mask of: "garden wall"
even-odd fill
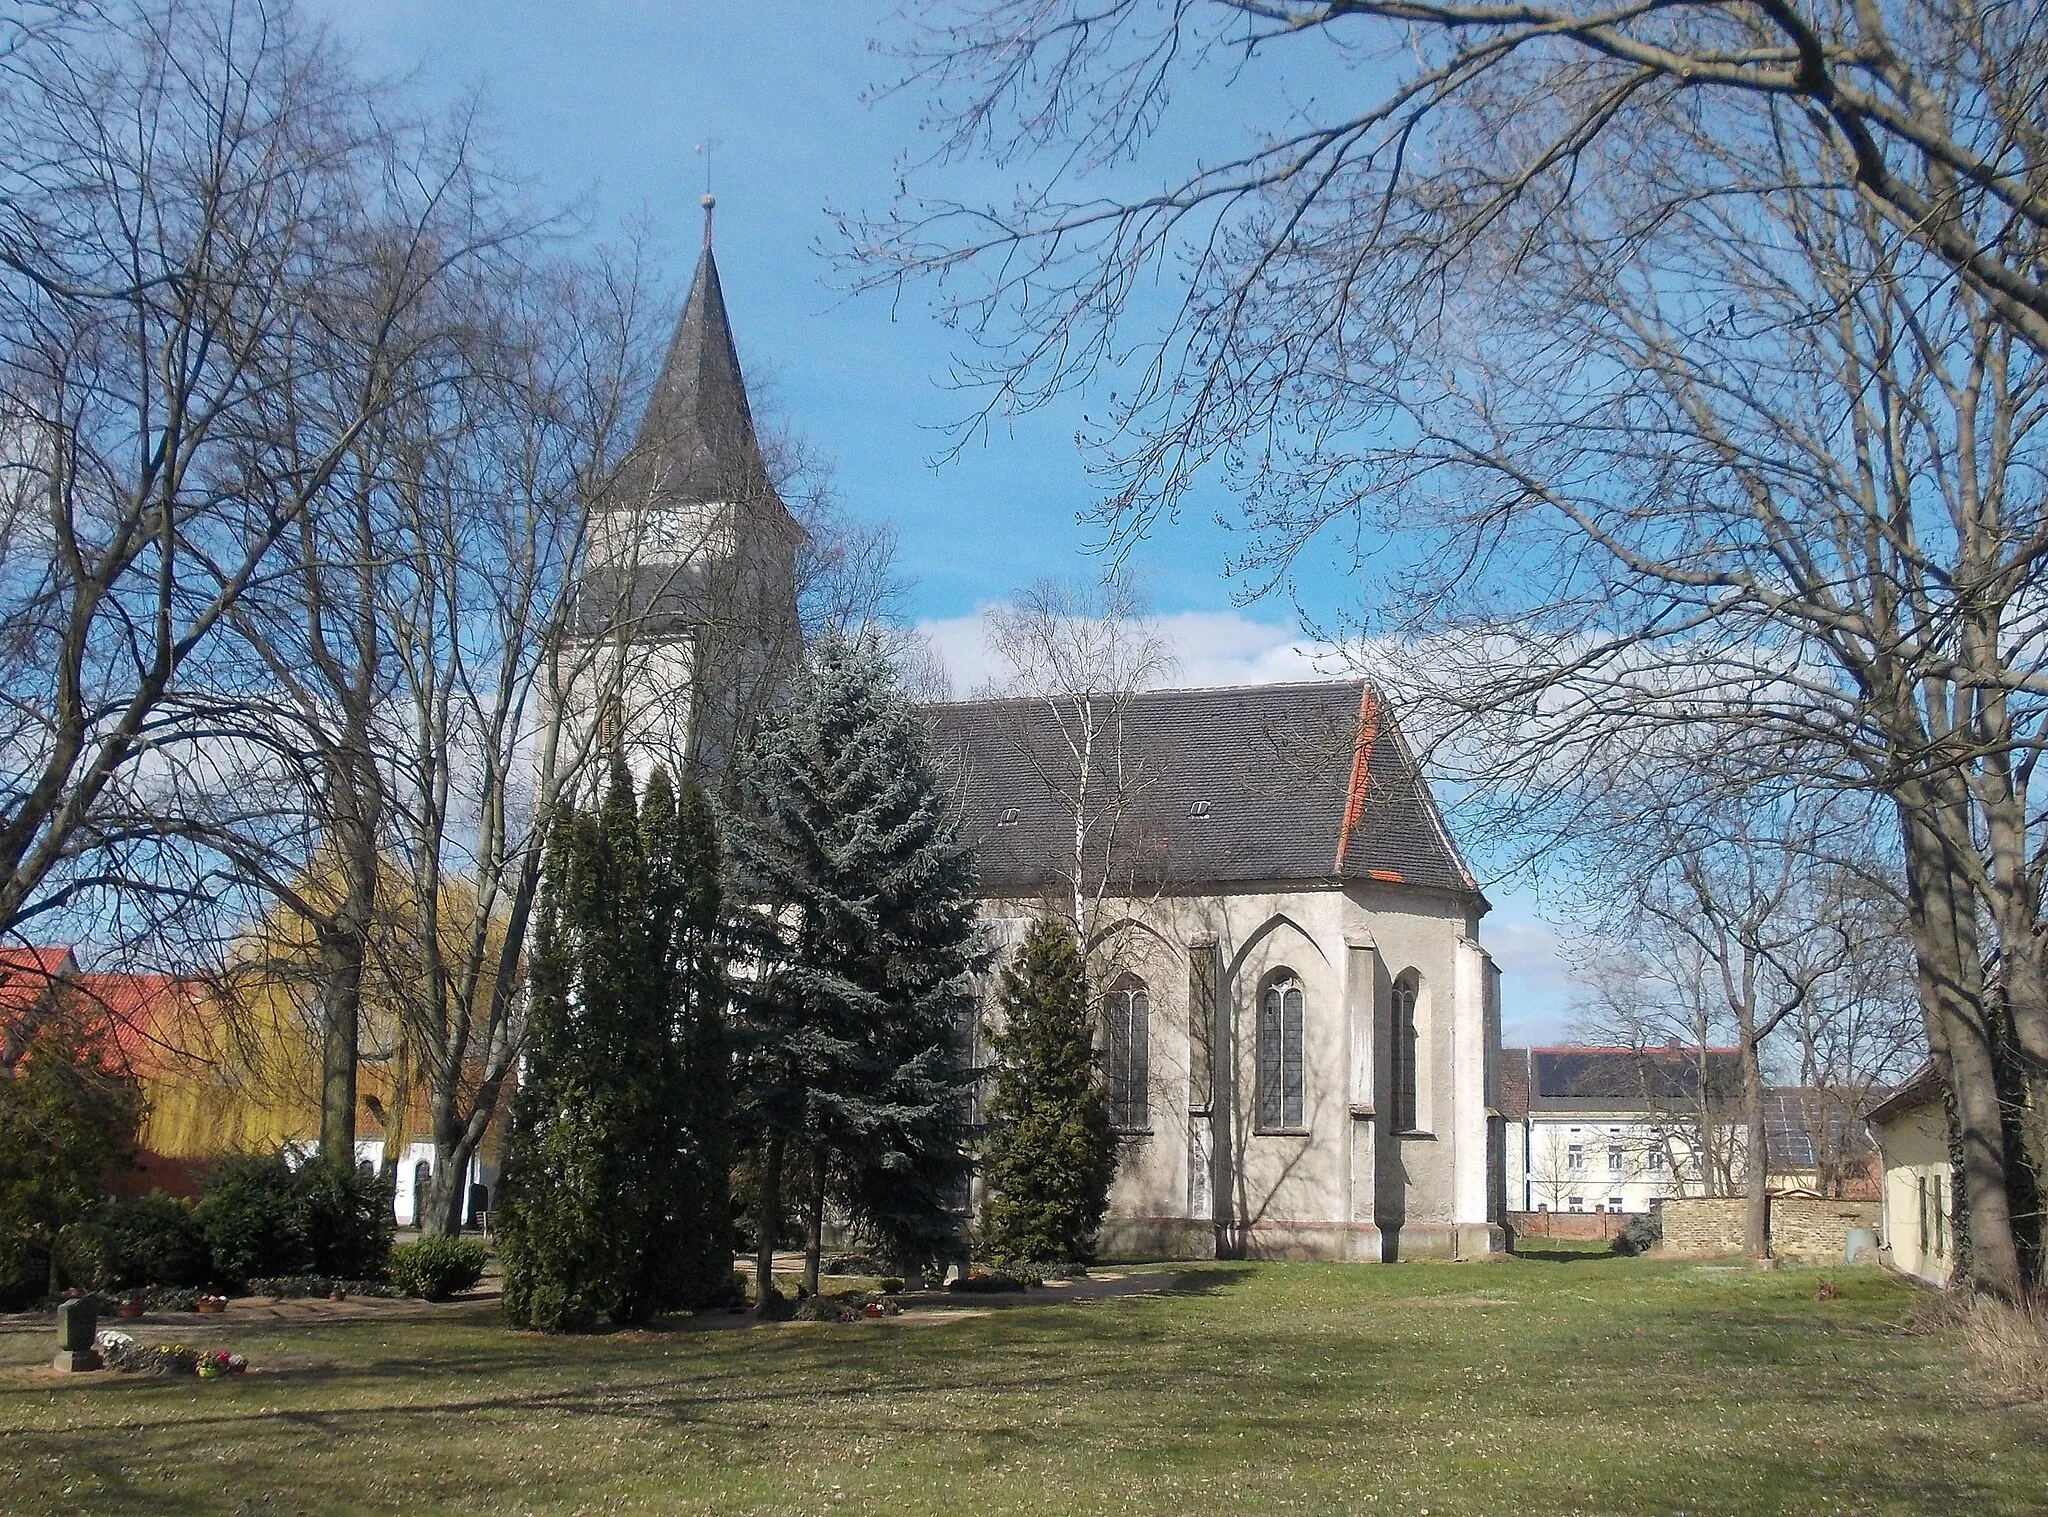
[[[1583,1213],[1543,1211],[1539,1212],[1511,1212],[1508,1219],[1518,1239],[1559,1239],[1589,1241],[1610,1241],[1626,1228],[1631,1219],[1628,1214],[1603,1212]]]
[[[1842,1263],[1846,1258],[1847,1233],[1854,1228],[1879,1229],[1880,1202],[1788,1196],[1771,1198],[1771,1243],[1774,1256],[1791,1262]]]
[[[1739,1198],[1667,1198],[1661,1206],[1662,1240],[1657,1249],[1658,1253],[1695,1256],[1742,1254],[1747,1202]]]
[[[1772,1256],[1791,1263],[1843,1263],[1848,1233],[1852,1228],[1878,1228],[1880,1203],[1782,1194],[1769,1198],[1768,1233]],[[1742,1254],[1747,1201],[1739,1198],[1668,1199],[1662,1203],[1662,1240],[1658,1253],[1688,1256]]]

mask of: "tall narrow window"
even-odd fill
[[[1416,1018],[1419,982],[1411,971],[1395,979],[1392,995],[1393,1124],[1396,1131],[1412,1131],[1418,1126],[1417,1073],[1418,1040]]]
[[[1108,1093],[1112,1126],[1125,1131],[1149,1131],[1149,994],[1143,982],[1127,975],[1113,987],[1103,1001],[1108,1045]]]
[[[1257,1048],[1259,1107],[1259,1127],[1268,1130],[1297,1130],[1305,1125],[1304,1100],[1303,995],[1299,982],[1284,971],[1269,981],[1260,999]]]

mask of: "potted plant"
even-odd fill
[[[214,1294],[202,1294],[197,1298],[196,1309],[200,1314],[215,1315],[223,1313],[229,1303],[225,1296]]]
[[[125,1319],[133,1319],[142,1316],[144,1309],[144,1299],[139,1295],[132,1295],[122,1298],[115,1306],[115,1316]]]

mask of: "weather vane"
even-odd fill
[[[705,190],[699,201],[704,210],[704,245],[709,248],[712,235],[712,214],[716,203],[713,191],[713,152],[722,140],[711,136],[697,143],[693,151],[704,158],[705,178]]]

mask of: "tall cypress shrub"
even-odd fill
[[[762,975],[745,989],[736,1019],[741,1089],[761,1159],[758,1278],[764,1309],[787,1172],[800,1154],[811,1172],[832,1176],[838,1199],[860,1232],[907,1265],[923,1265],[953,1248],[964,1198],[967,1066],[960,1034],[972,1009],[971,976],[980,963],[974,869],[945,803],[926,728],[886,659],[870,644],[832,638],[819,646],[792,680],[787,702],[740,759],[737,810],[725,828],[733,871]]]
[[[549,1330],[583,1329],[601,1317],[633,1323],[667,1307],[702,1304],[728,1273],[722,1031],[723,1006],[715,848],[695,806],[679,805],[665,772],[655,771],[644,807],[635,799],[631,774],[615,760],[607,795],[596,813],[569,813],[555,832],[531,958],[526,1067],[515,1104],[500,1210],[506,1312],[513,1322]]]
[[[641,823],[648,884],[652,968],[662,991],[664,1016],[658,1172],[644,1293],[663,1307],[703,1306],[726,1297],[732,1271],[730,1180],[731,1073],[725,1028],[727,946],[722,928],[719,849],[710,805],[695,785],[676,795],[664,770],[655,770],[642,807]]]
[[[1000,1027],[993,1033],[994,1083],[985,1110],[982,1229],[984,1246],[999,1265],[1086,1263],[1103,1216],[1116,1163],[1116,1142],[1096,1059],[1083,960],[1069,922],[1053,917],[1030,926],[1014,962],[1004,968],[999,981]]]

